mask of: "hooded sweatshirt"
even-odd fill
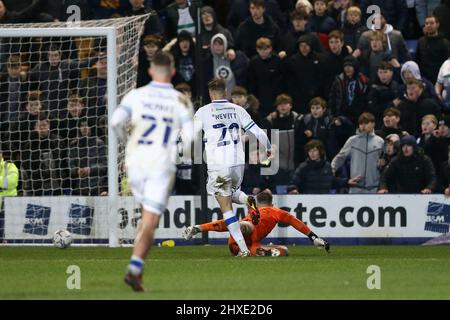
[[[432,97],[437,99],[433,84],[428,80],[427,79],[422,77],[419,67],[416,62],[412,61],[409,61],[404,64],[403,65],[401,69],[401,76],[403,83],[404,84],[400,86],[399,93],[399,98],[401,99],[405,99],[406,93],[406,80],[404,76],[404,72],[406,71],[410,71],[416,80],[421,80],[424,86],[424,92],[428,95],[426,96]]]
[[[209,6],[204,6],[201,10],[201,15],[206,13],[212,16],[214,21],[213,26],[211,30],[207,30],[202,21],[201,32],[201,41],[202,47],[210,46],[212,37],[219,33],[223,34],[226,38],[228,42],[228,48],[234,47],[234,40],[232,35],[230,31],[218,23],[216,14],[213,8]]]
[[[233,89],[236,84],[236,80],[233,72],[231,67],[231,63],[226,57],[225,53],[228,47],[228,43],[227,38],[222,34],[220,33],[215,35],[211,38],[210,47],[211,52],[213,59],[213,72],[214,78],[220,78],[226,81],[227,85],[228,99]],[[224,46],[224,54],[221,56],[215,54],[213,48],[213,44],[216,38],[222,39]]]
[[[389,24],[386,24],[386,29],[384,33],[387,39],[387,43],[386,50],[392,53],[392,58],[397,58],[400,62],[407,61],[411,59],[409,52],[406,46],[406,43],[401,32],[397,30],[394,30],[393,26]],[[358,48],[362,51],[370,49],[370,36],[372,32],[376,30],[374,25],[371,30],[364,32],[359,39]]]

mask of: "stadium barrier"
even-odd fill
[[[305,222],[319,235],[337,244],[419,244],[438,236],[449,232],[450,218],[450,200],[441,195],[292,195],[274,196],[274,205],[289,212]],[[76,244],[108,244],[108,237],[111,232],[109,225],[108,197],[11,197],[4,200],[4,243],[11,244],[23,243],[34,244],[42,244],[51,243],[52,234],[59,229],[67,229],[72,233]],[[201,223],[200,196],[171,196],[166,212],[162,216],[156,236],[156,242],[173,238],[179,245],[201,243],[201,238],[198,234],[193,240],[186,241],[181,238],[181,232],[186,226]],[[119,203],[117,232],[121,245],[132,243],[140,217],[139,209],[132,197],[119,197]],[[308,243],[308,239],[291,227],[279,224],[267,237],[267,242],[290,244],[299,244]],[[214,198],[208,198],[209,220],[221,219],[222,215]],[[208,239],[211,244],[227,243],[228,233],[215,233],[211,232]],[[235,206],[236,213],[241,219],[247,212],[243,206]]]

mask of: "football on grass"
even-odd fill
[[[53,243],[55,247],[62,249],[66,248],[70,246],[72,242],[72,236],[70,232],[66,230],[62,229],[55,232],[53,238]]]

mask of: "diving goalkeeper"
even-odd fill
[[[313,232],[309,228],[305,223],[283,210],[273,207],[272,196],[270,190],[266,190],[256,196],[257,204],[260,214],[260,221],[256,226],[252,222],[251,213],[239,222],[241,227],[242,233],[252,256],[288,256],[288,250],[286,246],[272,245],[263,245],[259,242],[268,235],[279,222],[282,222],[290,225],[300,232],[307,236],[316,247],[323,249],[329,252],[330,248],[330,244],[326,241],[320,238]],[[209,223],[187,227],[183,232],[183,237],[187,240],[191,239],[194,235],[203,232],[213,231],[220,232],[227,232],[228,230],[224,220],[218,220]],[[239,254],[239,248],[234,239],[230,236],[228,243],[229,250],[233,256]]]

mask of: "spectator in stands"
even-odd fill
[[[333,116],[338,117],[343,116],[350,120],[354,126],[357,124],[358,118],[366,107],[367,101],[367,94],[369,81],[363,74],[359,72],[359,65],[357,59],[351,56],[349,56],[344,59],[344,64],[343,73],[336,77],[331,89],[328,102],[329,107]]]
[[[30,135],[30,139],[26,143],[22,158],[23,182],[24,195],[29,196],[45,196],[62,195],[63,180],[67,177],[68,172],[67,159],[67,146],[62,143],[58,136],[50,132],[50,122],[44,115],[35,122],[34,130]]]
[[[337,29],[342,29],[346,21],[346,18],[348,10],[353,4],[353,0],[335,0],[333,1],[329,1],[328,4],[328,15],[334,19],[335,22],[336,20],[337,25]]]
[[[54,21],[62,21],[60,22],[68,21],[69,17],[73,14],[71,11],[67,12],[67,10],[69,7],[74,5],[80,7],[81,20],[88,20],[92,19],[94,14],[92,10],[90,1],[84,0],[67,0],[63,1],[59,0],[45,0],[40,2],[43,4],[43,11],[47,13],[52,16]]]
[[[217,20],[216,14],[213,8],[209,6],[204,6],[201,10],[201,25],[202,27],[200,37],[201,35],[201,43],[202,49],[209,50],[211,42],[212,37],[217,34],[220,33],[226,37],[229,49],[234,48],[234,39],[230,31],[226,28],[219,24]]]
[[[146,85],[152,80],[149,71],[150,65],[154,55],[157,51],[162,49],[164,45],[164,41],[163,38],[157,35],[146,35],[143,40],[143,46],[140,51],[139,58],[139,62],[137,80],[137,86],[138,88]]]
[[[344,34],[344,42],[346,46],[350,46],[353,51],[357,49],[357,45],[362,34],[367,31],[367,27],[363,24],[361,20],[362,14],[360,9],[355,6],[351,6],[346,12],[346,20],[342,29],[342,31]]]
[[[326,159],[326,153],[323,144],[320,140],[310,140],[304,147],[307,159],[297,167],[290,181],[288,188],[289,194],[328,194],[332,193],[332,190],[357,184],[361,177],[356,177],[347,181],[347,178],[338,178],[333,175],[332,169],[330,164]]]
[[[288,56],[290,56],[298,52],[298,46],[296,45],[299,38],[304,35],[310,37],[311,45],[315,52],[324,52],[324,49],[320,40],[316,33],[310,32],[307,28],[308,18],[308,14],[302,10],[296,9],[290,15],[290,23],[287,31],[282,34],[281,39],[281,49],[280,47],[279,57],[283,59]]]
[[[181,31],[186,31],[191,34],[195,34],[195,29],[194,18],[196,13],[193,11],[193,7],[189,6],[188,0],[175,0],[163,10],[161,14],[165,17],[165,38],[168,40],[175,38]]]
[[[145,23],[143,36],[154,34],[162,35],[162,27],[160,23],[159,17],[156,11],[144,5],[145,0],[129,0],[131,8],[125,11],[124,14],[126,16],[130,16],[151,14]]]
[[[425,25],[425,21],[427,17],[433,15],[434,10],[440,5],[441,1],[442,0],[415,0],[415,7],[416,17],[419,25],[422,29]]]
[[[408,11],[407,6],[405,0],[392,0],[388,1],[380,0],[361,0],[360,5],[361,10],[363,13],[365,18],[364,21],[368,19],[370,14],[374,12],[366,10],[372,5],[376,5],[380,8],[383,15],[386,19],[388,23],[392,25],[396,29],[401,31],[405,29],[407,19]]]
[[[69,144],[69,140],[76,138],[78,136],[79,124],[80,119],[85,118],[87,115],[86,101],[75,92],[73,92],[69,95],[68,100],[67,109],[60,112],[57,119],[54,127],[57,127],[58,131],[57,132],[58,136],[67,144]]]
[[[439,70],[443,63],[448,59],[450,52],[450,42],[446,39],[444,35],[438,33],[439,22],[435,16],[426,17],[424,31],[425,35],[419,39],[416,52],[416,61],[418,64],[423,75],[433,83],[435,83],[438,76]]]
[[[86,97],[87,101],[88,112],[88,116],[97,118],[106,114],[107,110],[107,64],[107,57],[105,52],[100,52],[97,59],[94,69],[95,74],[92,76],[90,76],[86,79],[82,80],[79,86],[80,90],[80,97]]]
[[[271,129],[277,129],[279,136],[279,143],[278,147],[279,159],[279,170],[277,174],[274,178],[277,185],[287,185],[290,179],[290,175],[295,168],[294,162],[295,152],[295,125],[298,117],[298,113],[292,110],[292,98],[285,94],[281,94],[276,99],[275,103],[276,111],[272,113],[266,118],[269,124]]]
[[[382,125],[382,119],[385,111],[392,103],[398,96],[398,84],[393,78],[394,74],[392,65],[388,62],[382,61],[378,67],[377,76],[376,80],[372,83],[369,90],[368,99],[368,103],[366,111],[371,113],[375,116],[376,124],[376,129],[379,129]]]
[[[321,157],[324,159],[332,159],[336,154],[338,150],[338,137],[340,134],[340,129],[344,129],[344,126],[337,127],[332,116],[328,113],[326,101],[320,97],[315,97],[309,103],[311,112],[298,119],[295,138],[296,148],[296,163],[302,161],[306,158],[302,153],[302,147],[312,140],[317,140],[321,142],[325,150],[326,157]]]
[[[447,39],[450,39],[450,0],[443,0],[441,1],[441,5],[436,8],[433,13],[437,18],[440,23],[439,32],[443,34]]]
[[[21,73],[21,64],[20,55],[10,55],[7,63],[6,72],[0,74],[0,141],[10,140],[8,136],[10,132],[11,125],[19,120],[20,109],[23,102],[24,102],[27,89],[27,83],[24,76]]]
[[[4,154],[6,155],[7,151],[10,151],[5,149],[6,144],[4,142],[2,147],[0,144],[0,210],[2,209],[3,197],[17,196],[17,189],[19,182],[19,171],[16,165],[12,162],[5,159]]]
[[[447,59],[440,68],[437,80],[435,86],[435,92],[439,100],[443,103],[444,107],[444,111],[448,114],[450,113],[450,59]]]
[[[370,36],[370,48],[367,50],[362,50],[359,58],[362,72],[369,77],[370,82],[374,82],[377,78],[378,68],[381,62],[385,61],[392,65],[395,68],[399,70],[401,65],[396,58],[392,57],[390,51],[386,49],[386,36],[382,33],[378,31],[373,31]]]
[[[313,49],[310,37],[302,35],[297,42],[298,52],[285,60],[283,67],[283,79],[286,90],[293,99],[294,109],[298,112],[303,114],[308,112],[308,104],[311,99],[317,96],[323,96],[324,86],[326,85],[325,81],[327,74],[326,72],[325,57],[317,53]]]
[[[310,30],[317,33],[321,39],[322,43],[326,46],[328,42],[328,34],[333,30],[337,29],[337,24],[335,20],[327,14],[327,0],[312,0],[313,4],[314,10],[310,16],[308,21],[308,25]]]
[[[407,84],[407,97],[398,106],[398,108],[401,113],[401,120],[400,125],[411,135],[418,137],[421,132],[421,121],[423,116],[430,114],[440,117],[441,107],[436,100],[427,96],[424,92],[423,82],[416,80],[410,80]]]
[[[351,53],[348,48],[344,44],[344,40],[342,31],[337,30],[333,30],[328,36],[328,41],[327,62],[327,66],[328,76],[326,88],[326,92],[329,91],[336,77],[341,73],[343,69],[344,59],[346,57]],[[327,95],[325,92],[325,97]]]
[[[355,56],[359,56],[359,51],[368,50],[370,46],[370,37],[373,31],[380,31],[385,34],[387,43],[386,50],[390,52],[392,57],[396,59],[400,62],[411,60],[409,52],[406,46],[406,43],[401,32],[397,30],[395,30],[393,26],[387,23],[383,15],[375,15],[374,23],[371,29],[363,33],[360,38],[358,45],[358,49],[354,53]],[[377,28],[378,25],[380,29]]]
[[[122,16],[124,12],[130,9],[130,5],[129,0],[94,0],[90,2],[94,12],[94,19],[103,19],[116,18]]]
[[[399,125],[401,115],[400,111],[396,108],[391,107],[386,109],[383,113],[383,124],[380,129],[376,131],[376,134],[384,139],[393,134],[397,135],[401,137],[405,135],[410,135],[404,131]]]
[[[348,139],[344,146],[332,161],[331,166],[334,173],[343,166],[348,157],[350,157],[350,177],[357,178],[358,176],[357,185],[350,188],[349,192],[353,194],[356,193],[376,193],[378,189],[380,176],[378,168],[378,161],[384,148],[384,140],[380,137],[375,135],[374,131],[375,123],[375,119],[373,115],[369,113],[362,113],[358,119],[359,129],[356,134]]]
[[[298,10],[304,11],[307,15],[310,15],[313,11],[313,7],[310,1],[308,0],[297,0],[296,4],[295,9]]]
[[[230,2],[230,8],[228,13],[227,22],[227,26],[233,33],[235,35],[237,34],[237,30],[240,24],[247,19],[248,19],[251,14],[249,11],[250,0],[234,0]],[[285,26],[285,18],[283,14],[280,9],[279,1],[273,0],[264,0],[265,11],[268,16],[283,30]]]
[[[271,18],[265,14],[265,5],[264,0],[250,0],[250,10],[251,16],[244,21],[239,27],[237,32],[236,43],[237,49],[241,50],[245,53],[247,57],[253,57],[256,53],[256,42],[259,38],[264,37],[271,39],[274,50],[279,51],[281,39],[281,33],[279,28]]]
[[[173,56],[175,61],[176,73],[173,78],[173,82],[175,85],[182,82],[187,83],[193,88],[195,84],[195,44],[192,35],[187,31],[183,30],[177,35],[177,40],[171,49],[171,52]]]
[[[249,114],[254,122],[261,128],[267,127],[267,124],[262,115],[263,114],[260,110],[260,103],[258,99],[253,95],[249,95],[247,91],[244,87],[240,86],[235,86],[232,92],[231,97],[231,101],[236,104],[244,108]],[[265,119],[265,114],[264,117]]]
[[[250,61],[247,74],[248,74],[248,91],[258,97],[261,104],[260,112],[263,117],[267,116],[271,111],[272,113],[275,99],[282,91],[282,73],[281,60],[273,51],[271,40],[269,38],[261,37],[256,43],[257,54]]]
[[[247,80],[247,72],[249,60],[244,53],[238,50],[233,60],[227,55],[228,44],[225,36],[219,33],[212,37],[210,52],[206,55],[204,63],[205,80],[209,81],[215,78],[225,79],[227,86],[227,98],[229,99],[235,85],[246,86]],[[203,91],[207,93],[207,90]]]
[[[436,158],[435,162],[438,164],[436,168],[438,171],[443,162],[447,160],[447,153],[446,151],[450,145],[450,116],[446,115],[447,116],[443,116],[439,123],[438,131],[433,133],[437,138],[435,142],[434,148],[436,153]]]
[[[380,183],[380,187],[378,193],[404,193],[408,194],[415,193],[429,194],[432,193],[436,186],[436,174],[431,159],[427,156],[419,152],[415,136],[406,136],[401,139],[400,146],[401,150],[396,158],[392,160],[388,167],[384,170]],[[388,189],[388,184],[392,185],[394,189]]]
[[[78,138],[72,140],[70,144],[69,161],[70,175],[71,179],[72,195],[93,196],[99,196],[108,191],[107,178],[108,171],[107,154],[107,148],[103,141],[97,137],[92,135],[92,130],[87,119],[80,118],[78,125]]]
[[[49,112],[54,113],[66,108],[68,90],[77,86],[77,84],[81,69],[89,67],[96,61],[95,58],[89,58],[81,60],[63,60],[61,51],[59,46],[55,44],[51,44],[48,49],[47,60],[36,65],[31,71],[29,76],[32,90],[41,90],[43,94],[41,98],[47,105],[49,109]]]
[[[399,98],[394,101],[395,106],[398,106],[399,103],[407,97],[406,88],[406,83],[415,79],[421,81],[423,85],[425,94],[429,97],[437,98],[436,93],[434,89],[434,85],[427,79],[422,76],[419,67],[416,62],[412,61],[408,61],[402,66],[400,75],[403,83],[399,88]]]
[[[389,134],[385,139],[383,152],[379,160],[378,161],[378,165],[380,173],[383,174],[383,172],[389,165],[393,159],[397,156],[400,149],[400,137],[396,134]],[[389,189],[392,189],[392,186],[389,185]]]
[[[434,168],[438,170],[443,162],[447,159],[447,155],[444,148],[440,149],[440,147],[437,136],[438,134],[438,119],[433,115],[425,115],[422,119],[421,124],[422,134],[418,137],[417,142],[418,146],[423,149],[424,153],[432,160]]]

